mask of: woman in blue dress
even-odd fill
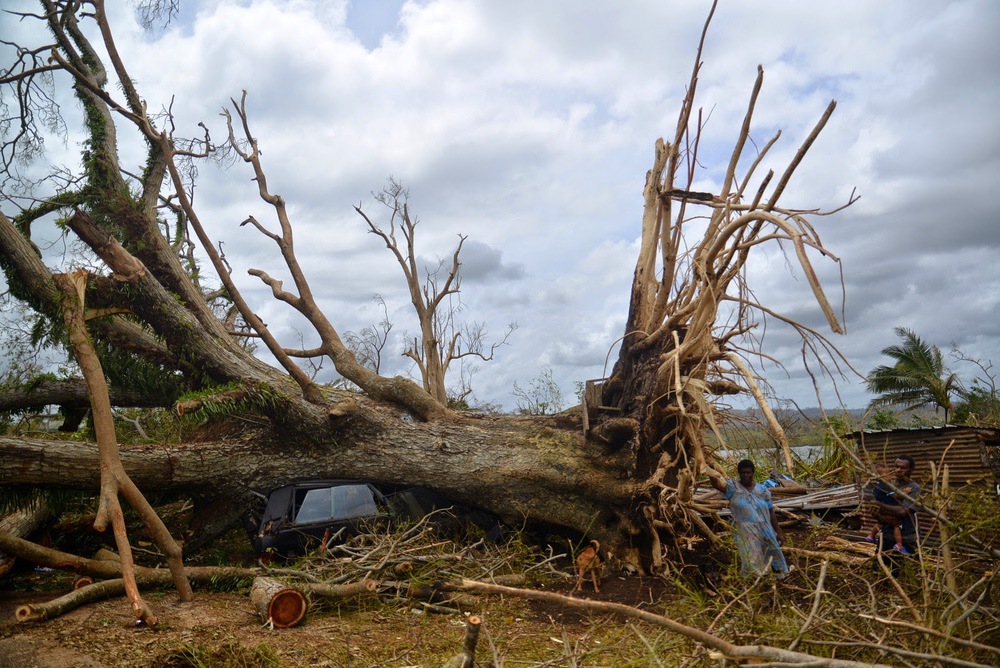
[[[711,482],[729,501],[735,533],[735,540],[743,573],[757,575],[772,571],[783,577],[789,569],[780,547],[783,534],[776,517],[770,491],[762,485],[754,482],[755,466],[750,460],[742,460],[737,464],[738,480],[725,479],[719,474],[711,475]]]

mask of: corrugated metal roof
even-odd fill
[[[916,465],[914,476],[925,488],[931,485],[932,479],[930,462],[940,470],[943,464],[948,466],[950,482],[954,485],[993,480],[995,473],[989,469],[985,449],[1000,447],[1000,429],[953,426],[926,428],[914,428],[873,431],[858,431],[844,436],[855,441],[873,461],[891,463],[901,454],[908,454],[914,458]]]
[[[1000,446],[1000,429],[949,425],[940,427],[926,427],[871,431],[858,431],[844,436],[857,442],[861,450],[875,462],[892,463],[900,454],[908,454],[914,458],[917,467],[913,476],[922,487],[924,495],[932,492],[933,480],[930,463],[934,463],[940,474],[943,465],[948,465],[950,489],[964,484],[995,483],[1000,472],[989,467],[990,450],[994,459]],[[921,534],[926,538],[937,538],[937,521],[921,510],[917,515]],[[864,530],[868,531],[874,522],[874,515],[863,505],[859,510]]]

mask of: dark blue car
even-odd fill
[[[251,513],[245,518],[254,551],[260,553],[275,552],[282,555],[302,554],[311,544],[316,545],[324,536],[345,538],[355,532],[362,524],[381,519],[417,520],[436,508],[449,506],[443,498],[429,490],[418,488],[399,488],[366,482],[343,480],[319,480],[295,483],[275,489],[268,495],[262,514]]]

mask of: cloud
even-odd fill
[[[521,264],[502,264],[502,251],[476,241],[466,241],[462,248],[461,259],[462,263],[461,272],[463,280],[467,283],[485,282],[494,280],[505,281],[519,281],[525,278],[525,268]]]
[[[205,120],[216,142],[227,134],[220,110],[246,89],[252,132],[259,141],[270,188],[288,201],[300,260],[318,297],[340,331],[357,330],[379,319],[369,304],[374,292],[384,295],[398,332],[414,330],[406,289],[394,259],[352,208],[377,212],[371,196],[391,174],[410,189],[412,209],[420,218],[417,253],[422,258],[450,258],[459,234],[468,236],[463,252],[463,316],[500,333],[509,321],[520,325],[507,346],[475,376],[477,398],[514,405],[508,391],[515,380],[524,387],[548,363],[567,397],[577,382],[601,376],[623,330],[642,214],[642,188],[657,136],[671,136],[709,3],[438,0],[380,2],[224,1],[182,4],[182,18],[168,29],[145,34],[115,5],[120,47],[151,109],[173,108],[178,134],[201,135],[197,123]],[[944,349],[953,341],[986,358],[1000,359],[999,205],[992,193],[1000,179],[1000,82],[991,64],[1000,61],[1000,44],[992,35],[1000,17],[1000,4],[986,0],[845,0],[835,3],[736,0],[720,3],[707,38],[698,93],[706,125],[700,156],[699,186],[718,186],[760,63],[765,83],[754,117],[749,160],[780,128],[782,136],[758,171],[783,171],[832,98],[839,103],[833,117],[791,180],[783,199],[788,206],[832,210],[844,204],[855,187],[862,198],[844,212],[811,218],[826,246],[841,262],[814,257],[830,298],[840,307],[843,271],[847,336],[830,338],[862,374],[879,362],[879,350],[894,342],[893,327],[904,324]],[[239,223],[251,214],[274,229],[274,214],[259,198],[246,166],[201,165],[196,199],[212,238],[223,243],[241,285],[272,326],[293,336],[295,318],[244,272],[251,266],[282,274],[272,242]],[[760,302],[828,333],[803,273],[774,246],[755,249],[748,276]],[[772,318],[767,322],[764,350],[783,361],[788,372],[768,371],[777,393],[808,406],[816,401],[796,337]],[[841,397],[852,407],[869,399],[856,377],[842,382]],[[145,147],[127,146],[128,164],[139,164]],[[6,35],[22,29],[7,17],[0,25]]]

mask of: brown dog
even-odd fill
[[[587,547],[582,550],[576,559],[577,581],[574,591],[581,591],[584,580],[589,573],[590,579],[594,586],[595,592],[599,592],[599,586],[601,566],[601,560],[599,555],[600,543],[596,540],[591,540]]]

